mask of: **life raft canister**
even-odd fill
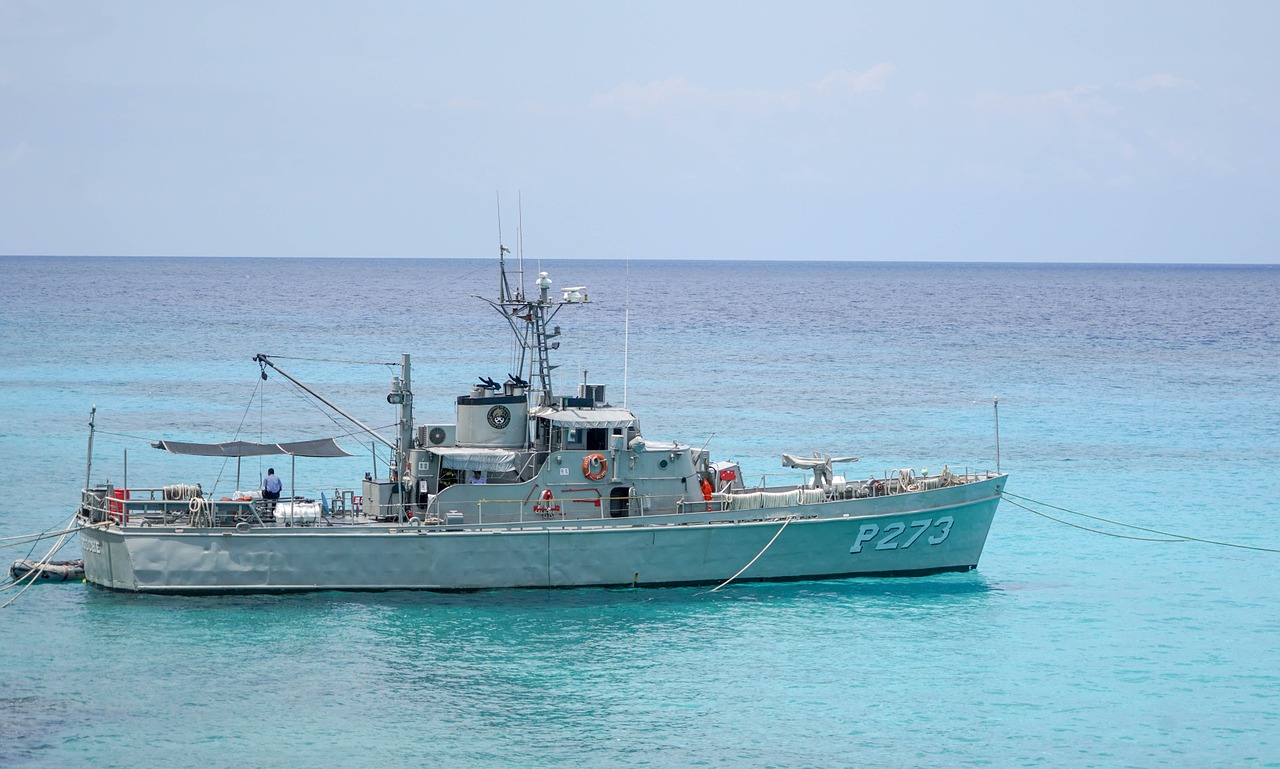
[[[535,513],[540,513],[549,515],[560,511],[560,506],[554,503],[554,496],[551,488],[546,488],[542,493],[539,502],[534,504],[534,509]]]
[[[584,477],[590,480],[600,480],[606,475],[607,469],[607,460],[602,454],[594,453],[586,456],[583,461],[582,466],[582,470]]]

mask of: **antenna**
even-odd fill
[[[523,261],[523,233],[522,210],[522,192],[518,190],[518,215],[517,238],[517,256],[519,275],[519,298],[523,299],[525,292]]]
[[[996,459],[996,469],[998,475],[1000,472],[1000,452],[999,429],[999,421],[998,408],[999,398],[996,396],[993,403],[994,407],[995,423],[995,437]]]
[[[498,224],[498,238],[500,269],[499,296],[501,301],[505,301],[512,298],[505,267],[505,255],[511,251],[503,244],[502,234],[500,194],[495,190]]]
[[[497,220],[498,240],[500,247],[502,244],[501,208],[500,197],[500,193],[495,189],[495,194],[497,214]]]
[[[629,258],[625,265],[626,274],[624,283],[625,287],[624,332],[624,360],[623,383],[623,408],[627,409],[629,348],[629,289],[630,285],[629,274]]]

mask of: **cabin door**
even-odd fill
[[[611,518],[629,517],[629,502],[632,490],[628,487],[614,487],[610,493],[610,506],[609,510]]]

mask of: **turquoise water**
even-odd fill
[[[625,766],[1280,766],[1280,554],[1195,543],[1121,539],[1059,524],[1003,503],[977,571],[915,579],[735,585],[713,594],[704,589],[522,591],[176,598],[116,594],[80,585],[35,585],[0,616],[0,766]],[[780,451],[860,454],[857,474],[900,467],[994,466],[993,396],[1000,395],[1001,463],[1013,493],[1158,529],[1264,548],[1280,548],[1275,461],[1280,454],[1280,268],[1233,267],[667,262],[545,262],[557,285],[588,284],[596,305],[563,312],[560,382],[602,381],[619,404],[626,347],[626,398],[650,438],[709,444],[716,457],[739,459],[749,475],[778,472]],[[83,478],[88,407],[99,406],[93,479],[120,478],[126,448],[131,485],[188,480],[230,491],[235,468],[149,450],[144,439],[228,440],[235,432],[293,440],[341,433],[274,380],[251,409],[257,351],[313,359],[280,362],[373,425],[389,423],[389,369],[332,360],[391,361],[413,352],[419,421],[450,421],[449,402],[480,375],[500,377],[512,369],[500,319],[471,295],[493,293],[493,266],[483,261],[0,258],[0,538],[58,526],[72,513]],[[350,486],[372,462],[349,437],[352,460],[299,462],[298,483]],[[1132,536],[1155,536],[1054,512],[1074,523]],[[5,564],[29,549],[5,547]]]

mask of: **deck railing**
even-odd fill
[[[364,524],[380,521],[412,525],[477,526],[500,524],[544,524],[561,521],[586,521],[616,518],[641,518],[676,514],[762,510],[917,492],[981,481],[997,476],[991,471],[970,471],[967,467],[963,474],[927,475],[917,476],[907,470],[884,474],[883,478],[837,482],[826,488],[798,485],[778,487],[759,486],[714,493],[707,500],[701,495],[631,495],[620,498],[604,497],[597,488],[585,487],[548,500],[537,497],[517,499],[501,496],[502,484],[487,485],[493,496],[459,502],[459,509],[443,508],[435,497],[425,511],[397,502],[375,510],[351,490],[319,492],[313,497],[284,498],[275,502],[258,499],[207,498],[200,493],[198,486],[118,489],[108,486],[84,491],[81,513],[92,522],[110,521],[121,526],[208,526],[212,527],[323,526]]]

